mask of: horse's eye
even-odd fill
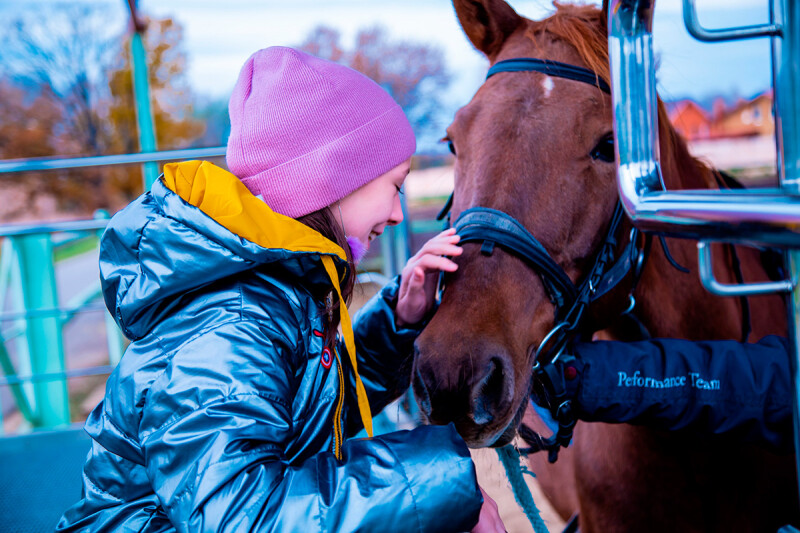
[[[613,162],[615,157],[614,152],[614,140],[612,134],[606,134],[592,150],[590,155],[593,159],[608,162]]]
[[[454,144],[452,141],[448,140],[448,147],[450,151],[453,155],[456,155],[456,152]]]

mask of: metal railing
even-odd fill
[[[106,215],[90,220],[0,225],[0,237],[3,243],[0,253],[0,371],[0,388],[8,387],[19,411],[28,425],[33,428],[49,428],[67,425],[71,418],[67,380],[71,378],[110,373],[122,355],[125,339],[102,303],[93,303],[100,295],[99,280],[81,292],[64,306],[59,304],[53,256],[54,246],[52,235],[59,233],[79,233],[100,235],[109,221]],[[144,153],[72,158],[37,158],[0,161],[0,174],[9,173],[145,163],[186,159],[196,159],[224,156],[225,146]],[[110,364],[67,370],[64,352],[63,328],[75,315],[89,312],[104,312]],[[411,224],[405,220],[401,225],[389,228],[380,239],[382,272],[365,272],[359,276],[359,282],[382,284],[400,272],[410,255]],[[16,340],[16,364],[5,344]],[[403,210],[407,217],[407,206],[403,198]],[[2,415],[0,411],[0,434],[2,434]],[[6,309],[7,300],[11,301],[11,310]]]
[[[8,387],[18,410],[27,426],[34,428],[65,426],[71,422],[67,382],[68,378],[109,372],[121,355],[124,339],[103,305],[91,303],[100,297],[99,279],[93,280],[62,306],[59,301],[54,260],[55,246],[51,235],[60,232],[82,232],[95,236],[109,221],[105,219],[37,225],[31,224],[0,226],[0,236],[3,240],[0,256],[0,367],[3,371],[0,384]],[[64,350],[63,329],[77,314],[101,311],[105,316],[109,364],[100,367],[67,370]]]
[[[795,451],[800,450],[800,354],[798,340],[800,329],[800,172],[800,112],[800,5],[794,0],[770,0],[770,23],[763,25],[715,30],[708,30],[699,25],[693,0],[684,0],[684,19],[689,33],[704,41],[717,41],[761,37],[771,37],[773,85],[775,94],[777,165],[780,189],[743,192],[717,191],[687,191],[673,192],[665,190],[658,150],[658,122],[652,27],[655,0],[611,0],[609,14],[609,49],[611,64],[615,139],[617,150],[617,174],[620,197],[627,212],[637,227],[662,234],[699,240],[699,259],[703,283],[711,292],[733,296],[766,292],[789,292],[791,296],[788,311],[792,349],[791,357],[794,387]],[[713,278],[707,246],[709,241],[719,241],[776,246],[786,249],[789,278],[783,282],[759,287],[748,285],[722,285]],[[796,453],[798,472],[800,472],[800,453]]]

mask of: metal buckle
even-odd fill
[[[556,333],[570,325],[566,321],[560,323],[549,331],[540,344],[534,356],[534,369],[539,366],[539,358],[542,353]],[[556,361],[563,351],[564,346],[562,345],[554,356],[549,362],[552,363]]]

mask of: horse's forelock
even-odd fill
[[[536,36],[545,33],[549,34],[572,47],[586,66],[604,80],[610,82],[610,68],[608,52],[608,38],[606,16],[604,11],[594,6],[586,5],[564,4],[554,0],[555,14],[541,21],[532,21],[525,34],[536,44]],[[672,126],[662,103],[659,98],[659,118],[662,159],[673,162],[676,171],[673,176],[664,176],[679,188],[715,188],[717,184],[713,170],[703,162],[691,156],[685,142]]]
[[[537,34],[548,33],[573,47],[586,66],[604,80],[610,81],[610,73],[605,15],[602,11],[594,6],[586,5],[562,4],[554,0],[555,13],[550,17],[541,21],[534,21],[525,33],[535,44]]]

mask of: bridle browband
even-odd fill
[[[596,86],[606,93],[610,95],[610,87],[607,82],[598,76],[595,72],[585,68],[550,60],[546,60],[535,58],[515,58],[497,62],[488,70],[486,78],[487,80],[497,73],[506,72],[538,72],[557,77],[585,83]]]
[[[639,249],[639,231],[633,227],[627,247],[616,257],[618,235],[625,214],[619,200],[589,274],[576,286],[560,265],[556,263],[542,244],[514,217],[496,209],[478,206],[463,211],[454,224],[461,244],[470,242],[481,243],[481,254],[489,256],[497,246],[524,261],[541,279],[550,300],[555,308],[555,325],[542,340],[533,359],[533,373],[541,373],[551,368],[569,342],[579,333],[582,320],[589,305],[616,287],[632,271],[634,275],[633,287],[629,293],[630,304],[623,314],[631,312],[635,303],[632,294],[642,270],[649,248],[649,238],[645,238],[645,244]],[[594,72],[585,68],[554,61],[531,58],[515,58],[497,62],[488,71],[486,79],[503,72],[538,72],[595,86],[606,93],[611,93],[608,84]],[[559,428],[551,438],[526,439],[532,447],[530,451],[548,449],[551,462],[555,460],[558,449],[570,442],[575,422],[569,398],[556,407],[556,420]],[[436,219],[446,218],[449,225],[453,194]],[[444,272],[441,272],[437,292],[437,302],[441,302],[441,297],[444,290]]]

